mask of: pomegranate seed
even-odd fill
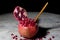
[[[25,20],[23,17],[22,20]]]
[[[39,38],[39,40],[42,40],[42,38]]]
[[[28,21],[25,21],[26,24]]]
[[[15,35],[13,34],[12,32],[11,36]]]
[[[20,24],[22,24],[22,21],[20,21]]]
[[[15,37],[18,37],[16,34]]]
[[[16,36],[12,37],[14,39],[17,37],[14,37]]]
[[[19,39],[22,40],[24,39]]]
[[[33,26],[34,28],[35,23],[33,22],[31,22],[31,26]]]
[[[52,40],[50,37],[48,40]]]
[[[20,21],[20,24],[24,25],[25,22],[24,21]]]
[[[17,40],[18,40],[18,38],[14,38]]]
[[[55,38],[55,36],[52,36],[52,38]]]
[[[16,35],[12,37],[13,39],[17,38],[17,35]]]
[[[26,22],[28,19],[28,17],[23,18],[25,19]]]
[[[32,21],[31,17],[29,20],[30,21]]]
[[[24,27],[27,27],[27,24],[24,24]]]

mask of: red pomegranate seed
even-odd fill
[[[14,38],[17,40],[18,40],[18,38]]]
[[[29,20],[30,21],[32,21],[31,17]]]
[[[32,25],[34,28],[35,23],[31,23],[31,27]]]
[[[22,22],[24,21],[20,21],[20,24],[24,23]]]
[[[25,21],[20,21],[20,24],[24,25],[25,23]]]
[[[19,39],[22,40],[24,39]]]
[[[15,37],[18,37],[16,34]]]
[[[27,19],[29,18],[25,18],[25,21],[29,20]]]
[[[16,35],[12,37],[13,39],[17,38],[17,35]]]
[[[16,36],[12,37],[14,39],[17,37],[14,37]]]
[[[12,32],[11,36],[15,35],[13,34]]]
[[[41,38],[39,38],[39,40],[44,40]]]
[[[24,26],[27,27],[28,23],[26,20]]]
[[[52,36],[52,38],[55,38],[55,36]]]
[[[52,40],[50,37],[48,40]]]
[[[24,27],[27,27],[27,24],[24,24]]]

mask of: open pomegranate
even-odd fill
[[[18,20],[18,21],[23,20],[27,17],[27,13],[26,10],[21,7],[17,6],[17,8],[16,6],[13,12],[14,17]]]
[[[36,35],[36,34],[38,30],[37,24],[35,23],[34,19],[28,18],[26,10],[21,7],[17,6],[14,10],[14,11],[13,13],[15,17],[18,21],[19,22],[18,27],[18,31],[20,35],[27,38],[31,38]]]
[[[25,21],[25,23],[22,21],[23,22],[18,25],[18,30],[21,36],[22,35],[23,37],[30,38],[31,38],[37,33],[38,29],[36,23],[32,20],[27,21],[29,20]]]

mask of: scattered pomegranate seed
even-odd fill
[[[55,38],[55,36],[52,36],[52,38]]]
[[[48,40],[52,40],[50,37]]]
[[[39,40],[44,40],[41,38],[39,38]]]
[[[13,34],[12,32],[11,36],[15,35]]]
[[[16,34],[15,37],[18,37]]]
[[[16,36],[12,37],[14,39],[17,37],[14,37]]]
[[[12,37],[13,39],[17,38],[17,35],[16,35]]]
[[[18,38],[14,38],[17,40],[18,40]]]

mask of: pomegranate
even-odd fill
[[[26,10],[21,7],[17,6],[17,8],[16,6],[13,12],[14,17],[18,20],[18,21],[23,20],[27,17],[27,13]]]
[[[18,27],[18,31],[20,34],[21,35],[24,37],[28,38],[32,38],[37,32],[38,31],[37,28],[38,30],[36,23],[33,22],[32,24],[32,21],[31,21],[27,24],[28,23],[23,23],[26,25],[19,24]]]
[[[37,24],[35,23],[34,19],[28,18],[26,10],[21,7],[17,6],[14,10],[13,12],[14,16],[18,21],[19,22],[18,27],[18,31],[20,35],[27,38],[31,38],[36,35],[36,34],[38,30]]]

